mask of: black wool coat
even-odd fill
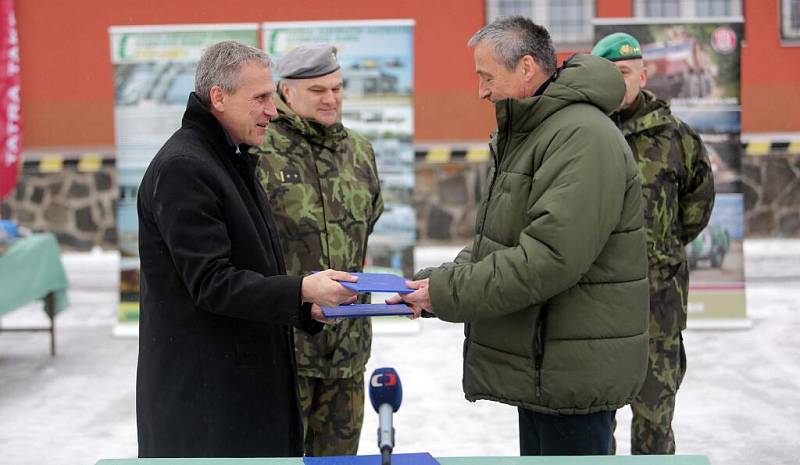
[[[256,158],[243,147],[239,155],[215,117],[191,94],[181,126],[168,140],[149,165],[138,192],[139,244],[141,264],[141,305],[137,383],[137,424],[140,457],[222,457],[301,456],[303,437],[298,397],[291,325],[315,333],[322,327],[310,317],[310,305],[301,305],[301,277],[285,276],[285,267],[269,204],[255,177]]]

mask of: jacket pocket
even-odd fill
[[[352,181],[348,180],[340,180],[337,184],[338,189],[332,189],[333,197],[327,206],[333,211],[330,212],[335,219],[343,218],[348,220],[366,224],[373,215],[372,200],[372,192],[367,181],[359,180]]]
[[[537,398],[541,397],[542,377],[542,368],[544,353],[546,335],[545,337],[546,314],[546,307],[543,307],[537,317],[533,334],[532,349],[532,356],[534,368],[535,394]]]
[[[470,342],[470,323],[464,323],[464,332],[465,336],[462,353],[462,373],[465,373],[467,361],[468,349]]]

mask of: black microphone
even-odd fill
[[[402,401],[402,386],[397,372],[392,368],[377,368],[370,377],[369,390],[370,400],[375,411],[379,414],[378,445],[382,458],[382,465],[390,465],[392,451],[394,447],[394,429],[392,423],[392,416],[399,408]]]

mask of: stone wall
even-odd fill
[[[477,163],[456,160],[445,163],[427,163],[423,157],[418,157],[416,169],[417,175],[415,197],[417,212],[417,235],[419,243],[440,243],[468,241],[473,233],[477,202],[484,186],[489,162]],[[779,237],[800,238],[800,153],[774,153],[763,156],[742,156],[742,181],[745,209],[745,232],[747,237],[758,238]]]
[[[418,243],[447,243],[468,241],[474,235],[476,208],[485,184],[488,168],[488,162],[476,163],[462,159],[443,163],[428,163],[419,159],[416,164],[416,182],[414,196],[417,220],[417,233]]]
[[[89,250],[96,245],[109,250],[117,248],[116,211],[117,193],[116,170],[112,163],[106,163],[84,172],[75,164],[65,164],[59,169],[52,171],[42,171],[37,162],[28,162],[23,165],[15,192],[0,206],[3,218],[10,218],[22,226],[35,232],[48,231],[56,235],[63,250]]]
[[[747,237],[775,237],[800,238],[800,153],[790,153],[786,154],[774,154],[763,156],[745,156],[742,160],[742,183],[745,196],[745,228]]]
[[[118,191],[113,159],[103,161],[102,165],[91,171],[82,171],[78,166],[67,163],[57,171],[44,173],[36,162],[26,162],[21,173],[17,191],[0,205],[0,217],[9,218],[34,231],[55,232],[64,250],[88,250],[96,245],[109,250],[117,248],[116,210]],[[418,155],[416,163],[416,182],[415,195],[417,237],[420,244],[464,243],[470,240],[473,234],[477,204],[484,189],[489,163],[469,161],[464,157],[453,157],[443,162],[430,162]],[[747,237],[777,237],[800,238],[800,153],[774,153],[762,156],[743,156],[742,161],[742,180],[745,204],[745,228]]]

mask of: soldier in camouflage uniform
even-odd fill
[[[638,396],[631,404],[633,415],[631,437],[631,454],[675,454],[675,441],[671,424],[674,412],[676,394],[686,371],[686,358],[681,331],[686,328],[689,271],[685,248],[707,225],[713,208],[715,191],[710,163],[701,139],[689,126],[670,113],[669,105],[644,89],[648,72],[643,66],[640,46],[636,38],[624,33],[616,33],[600,39],[591,54],[611,59],[621,71],[626,83],[626,93],[620,109],[611,115],[625,137],[636,159],[642,179],[648,252],[650,288],[650,355],[647,379]]]
[[[302,275],[316,270],[333,269],[354,272],[362,271],[366,255],[367,239],[383,210],[383,206],[373,149],[366,139],[343,126],[340,121],[343,81],[333,46],[302,46],[292,51],[278,63],[282,78],[275,101],[279,115],[268,127],[264,142],[256,151],[260,155],[259,174],[272,206],[284,253],[288,274]],[[364,409],[364,370],[371,350],[371,323],[368,318],[344,319],[338,325],[326,325],[322,332],[314,336],[295,331],[295,352],[299,377],[298,381],[305,435],[305,454],[311,456],[357,454]]]

